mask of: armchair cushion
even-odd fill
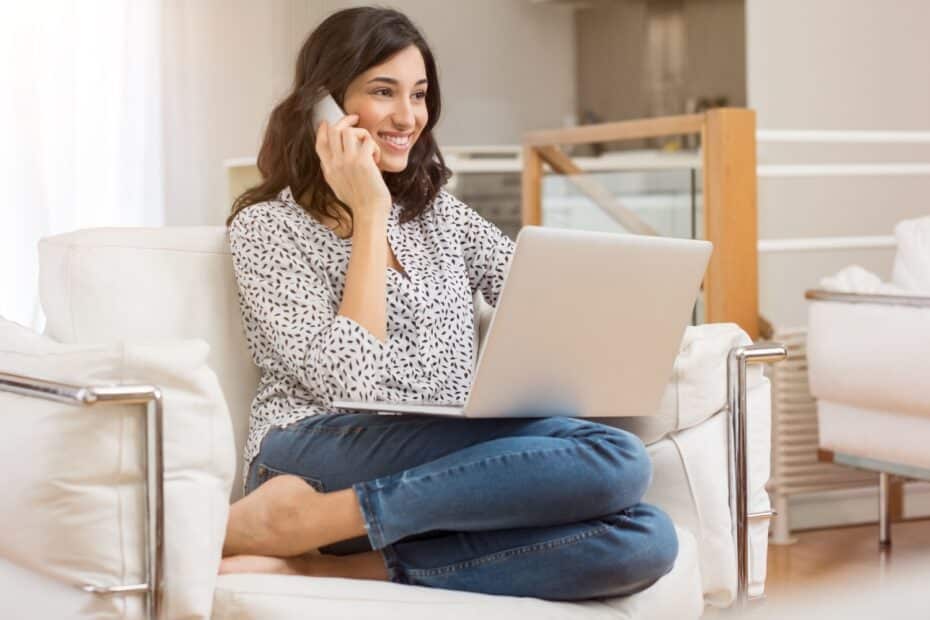
[[[617,620],[640,618],[680,620],[699,617],[703,611],[696,543],[690,532],[678,529],[679,554],[672,570],[651,587],[632,596],[581,602],[554,602],[539,599],[490,595],[388,583],[345,579],[246,574],[223,575],[218,580],[214,613],[214,620],[302,619],[310,617],[353,620],[371,619],[380,620],[471,620],[477,617],[500,618],[524,618],[559,620]]]
[[[23,568],[45,575],[70,586],[139,584],[144,580],[143,419],[140,405],[100,403],[85,407],[0,392],[0,409],[4,431],[0,468],[6,475],[0,502],[0,556]],[[224,533],[235,460],[229,416],[215,375],[206,364],[208,345],[198,340],[169,341],[156,344],[64,345],[0,318],[0,371],[77,385],[151,384],[161,387],[163,395],[165,516],[164,617],[209,618]],[[143,597],[136,595],[110,597],[80,593],[80,607],[71,610],[67,617],[120,618],[141,616]]]
[[[819,446],[824,449],[883,462],[916,468],[925,472],[930,470],[930,451],[926,448],[930,442],[930,418],[901,412],[869,409],[820,399],[818,405]]]
[[[46,334],[59,342],[75,344],[106,344],[126,340],[147,342],[180,339],[202,339],[208,344],[207,363],[215,372],[229,408],[239,457],[247,435],[250,409],[258,385],[259,373],[247,350],[237,297],[237,289],[224,227],[167,227],[163,228],[109,228],[87,229],[45,238],[39,244],[41,301],[47,320]],[[233,500],[241,494],[241,477],[232,487]]]

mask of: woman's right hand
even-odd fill
[[[380,148],[367,130],[353,127],[360,118],[353,114],[344,117],[333,125],[323,121],[317,132],[315,148],[320,159],[325,179],[338,199],[352,208],[355,222],[371,218],[376,221],[386,221],[392,202],[391,196],[376,162],[380,160]]]

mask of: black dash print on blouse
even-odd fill
[[[248,464],[256,456],[262,439],[270,428],[285,426],[305,417],[328,411],[333,399],[463,402],[471,388],[473,372],[474,294],[480,292],[489,304],[496,305],[515,244],[497,227],[448,192],[441,191],[431,206],[418,219],[399,225],[400,206],[394,204],[387,222],[395,254],[404,257],[407,277],[387,278],[388,341],[383,344],[353,320],[338,315],[351,246],[309,215],[295,202],[289,188],[283,189],[274,200],[249,206],[237,215],[228,233],[246,342],[254,363],[261,368],[260,384],[252,404],[248,438],[243,456]]]

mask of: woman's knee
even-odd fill
[[[598,441],[602,449],[606,449],[613,459],[613,479],[611,483],[615,492],[622,493],[627,502],[622,508],[629,505],[629,498],[633,497],[635,502],[640,501],[651,483],[653,474],[652,462],[645,445],[639,437],[627,431],[595,423],[591,423],[600,428],[596,429]]]
[[[665,513],[656,507],[642,503],[604,519],[606,523],[613,526],[607,541],[611,548],[610,552],[599,554],[600,560],[589,568],[593,573],[588,576],[589,582],[602,584],[600,596],[628,596],[646,589],[671,570],[678,555],[678,541],[673,523]]]
[[[669,517],[660,508],[647,504],[641,503],[616,514],[600,519],[607,528],[603,534],[592,538],[585,544],[589,553],[585,553],[580,565],[573,573],[577,578],[577,582],[570,584],[571,595],[564,598],[579,599],[599,597],[628,596],[647,589],[672,569],[678,554],[678,540],[674,525]]]
[[[669,516],[661,509],[651,504],[641,503],[623,512],[625,516],[630,519],[643,534],[643,552],[640,556],[643,570],[647,577],[658,579],[670,571],[674,565],[678,555],[678,539],[674,524]]]

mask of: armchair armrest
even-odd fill
[[[751,518],[769,517],[771,513],[748,514],[748,486],[746,414],[747,410],[747,364],[777,362],[787,358],[787,348],[779,343],[762,343],[732,348],[728,355],[727,377],[728,395],[727,405],[730,424],[729,478],[731,509],[735,526],[737,557],[737,606],[743,606],[749,599],[749,534],[748,523]]]
[[[144,593],[146,598],[145,605],[147,617],[153,620],[159,615],[159,588],[162,581],[163,559],[164,507],[162,412],[162,394],[158,387],[147,385],[82,386],[59,383],[26,376],[0,372],[0,390],[24,396],[66,403],[81,407],[87,407],[102,403],[143,405],[146,423],[143,428],[145,475],[145,583],[105,587],[89,584],[82,587],[84,591],[100,595]]]
[[[911,296],[880,294],[872,294],[837,292],[815,289],[806,291],[805,298],[814,301],[819,301],[849,303],[863,303],[885,305],[919,307],[930,307],[930,296]]]

